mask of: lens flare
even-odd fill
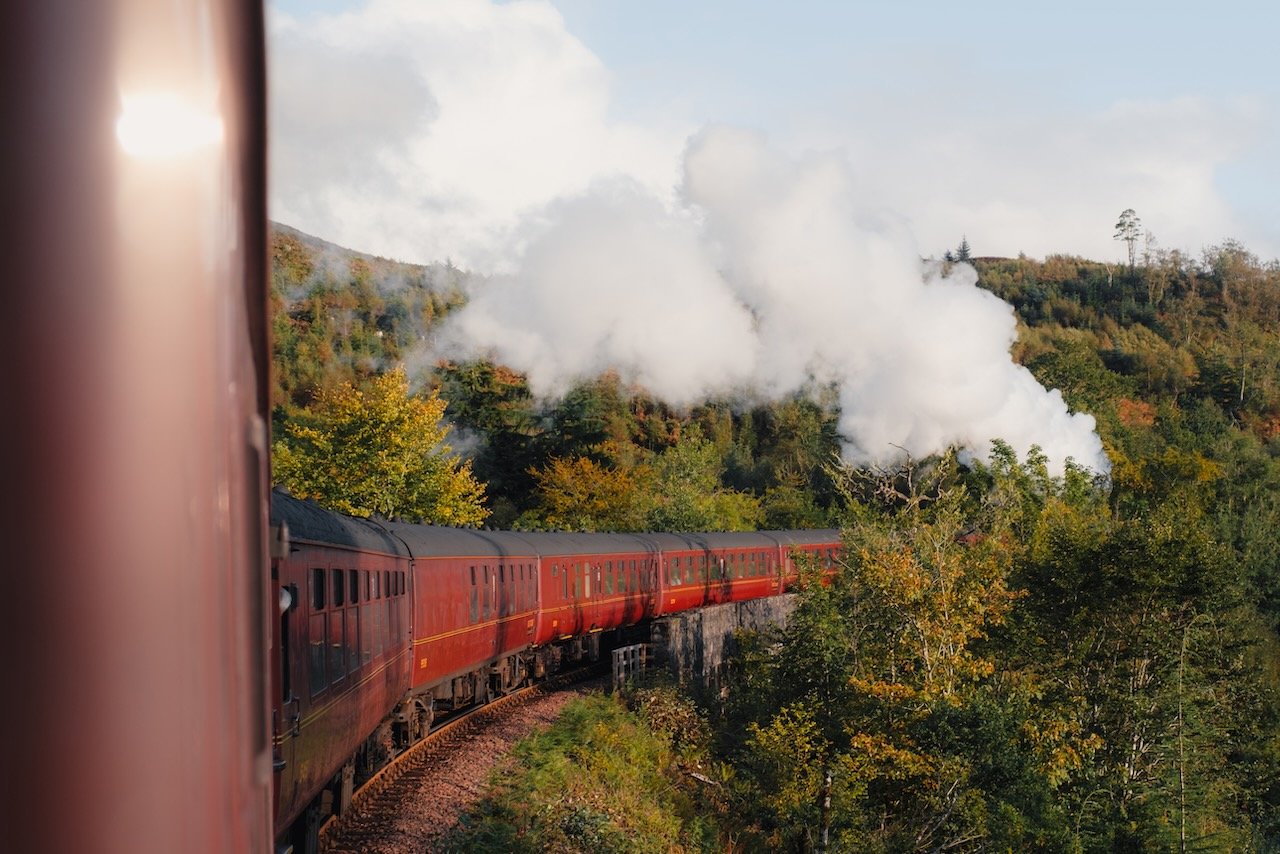
[[[134,157],[175,158],[194,153],[202,149],[218,145],[223,141],[224,130],[221,116],[215,112],[200,108],[172,93],[151,93],[122,96],[123,108],[116,124],[116,134],[119,144],[126,153]]]

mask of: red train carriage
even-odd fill
[[[656,548],[647,538],[621,534],[536,533],[524,535],[540,555],[542,587],[536,643],[542,646],[583,638],[598,652],[598,643],[593,638],[603,632],[632,625],[652,614],[659,555]]]
[[[435,716],[504,694],[558,667],[564,659],[596,658],[604,637],[616,642],[626,630],[660,616],[713,604],[777,595],[796,580],[795,552],[808,552],[829,569],[840,544],[837,531],[683,534],[588,534],[492,532],[352,519],[278,493],[273,496],[273,522],[287,526],[289,549],[272,564],[283,607],[277,629],[278,656],[274,684],[279,837],[309,851],[324,817],[345,808],[354,783],[391,754],[426,734]]]
[[[270,849],[271,764],[267,700],[267,381],[263,38],[260,2],[44,0],[4,5],[0,111],[4,113],[5,333],[0,339],[5,414],[0,469],[9,500],[4,518],[5,616],[0,622],[0,647],[7,652],[0,729],[0,797],[5,811],[4,850],[106,854],[170,851],[242,854]]]
[[[405,544],[412,559],[413,628],[411,694],[397,711],[398,735],[405,743],[416,739],[429,725],[434,715],[505,693],[522,683],[527,670],[522,655],[533,644],[538,601],[537,557],[519,535],[403,524],[387,524],[387,528]]]
[[[391,746],[388,716],[409,690],[410,612],[408,550],[399,539],[373,522],[341,516],[275,491],[272,497],[272,524],[288,526],[288,554],[272,560],[272,573],[280,598],[273,703],[277,807],[276,826],[283,842],[302,843],[297,850],[305,850],[329,812],[341,812],[349,803],[355,780],[384,763]]]

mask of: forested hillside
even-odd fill
[[[386,502],[377,512],[471,524],[583,530],[741,529],[839,524],[846,532],[847,560],[834,585],[810,585],[787,632],[746,642],[725,698],[706,699],[699,713],[717,735],[663,754],[673,784],[701,805],[698,828],[671,836],[714,850],[807,850],[826,834],[834,851],[1280,851],[1280,269],[1230,241],[1193,256],[1157,250],[1120,265],[1067,257],[972,260],[981,285],[1013,305],[1020,323],[1014,356],[1075,409],[1093,413],[1113,467],[1106,478],[1072,467],[1056,479],[1036,454],[1021,460],[1000,444],[990,460],[964,462],[952,452],[886,469],[860,470],[837,464],[836,399],[829,389],[768,404],[714,399],[680,412],[607,374],[581,383],[559,401],[534,401],[523,376],[500,364],[450,362],[429,356],[434,323],[465,300],[469,277],[449,265],[416,267],[349,253],[278,227],[273,250],[276,471],[314,471],[336,445],[402,442],[425,422],[388,415],[426,405],[433,447],[359,463],[403,470],[433,459],[435,505]],[[506,839],[553,839],[572,848],[625,837],[626,818],[604,807],[542,836],[534,825]],[[344,485],[293,477],[294,492],[332,498]],[[683,772],[692,762],[708,781],[699,788]],[[462,448],[466,464],[439,444]]]

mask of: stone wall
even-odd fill
[[[697,680],[704,688],[715,689],[726,658],[734,652],[734,632],[739,629],[759,630],[771,626],[783,627],[795,605],[794,593],[735,603],[726,603],[664,617],[654,621],[652,643],[659,656],[683,682]]]

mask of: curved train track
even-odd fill
[[[607,671],[597,664],[563,673],[494,700],[446,722],[399,755],[354,792],[351,805],[344,815],[331,817],[320,830],[320,851],[335,854],[424,850],[424,846],[448,831],[453,823],[441,820],[440,812],[460,814],[468,804],[458,804],[459,795],[479,795],[493,765],[500,760],[505,750],[475,750],[473,746],[502,720],[549,697],[573,688],[579,691],[607,685]],[[461,757],[483,756],[490,761],[460,771],[449,766]],[[517,726],[500,746],[505,749],[531,730],[531,726]],[[448,807],[421,803],[443,791],[446,795],[435,798]],[[558,713],[561,703],[548,710],[550,718]],[[424,805],[430,814],[422,815]]]

